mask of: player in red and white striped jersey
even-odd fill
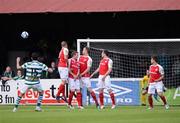
[[[61,47],[62,47],[60,52],[59,55],[58,59],[59,59],[58,65],[58,69],[60,76],[60,77],[62,81],[59,87],[58,91],[56,95],[56,99],[59,101],[60,97],[61,98],[67,99],[65,97],[65,84],[67,83],[68,77],[68,52],[69,54],[68,46],[66,41],[62,41],[61,43]],[[62,97],[59,95],[62,94]]]
[[[82,78],[80,78],[82,82],[83,85],[87,87],[87,88],[90,93],[96,104],[96,107],[99,108],[99,104],[96,97],[95,93],[92,89],[90,79],[90,72],[89,72],[92,65],[92,60],[90,56],[89,55],[89,49],[88,47],[84,47],[82,52],[83,56],[82,54],[79,59],[80,67],[80,77]]]
[[[91,77],[95,74],[99,72],[98,84],[97,85],[99,89],[99,94],[100,104],[100,108],[103,109],[104,107],[104,89],[108,89],[107,90],[109,93],[112,101],[112,105],[111,109],[114,109],[115,107],[115,99],[113,91],[111,88],[110,74],[112,70],[113,61],[108,57],[108,52],[107,50],[103,50],[101,56],[102,54],[102,61],[101,59],[100,64],[96,71],[91,75]]]
[[[157,56],[152,56],[151,59],[151,63],[152,65],[150,67],[148,72],[147,72],[149,76],[149,82],[148,93],[148,97],[149,107],[150,105],[149,109],[152,109],[153,107],[153,102],[152,95],[155,94],[156,89],[159,96],[163,102],[166,109],[170,108],[169,107],[167,103],[166,99],[163,93],[163,86],[164,86],[162,81],[164,77],[164,70],[162,66],[157,63],[158,61]]]
[[[76,90],[77,94],[77,98],[78,106],[79,109],[83,109],[82,104],[82,95],[80,89],[79,73],[79,62],[77,61],[78,57],[78,53],[79,52],[75,51],[73,52],[72,53],[72,59],[71,57],[68,61],[69,77],[69,83],[70,91],[68,105],[70,109],[74,109],[74,108],[71,103],[72,101],[73,96]]]

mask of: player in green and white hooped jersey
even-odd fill
[[[31,57],[32,61],[30,62],[28,62],[24,63],[21,67],[20,64],[20,57],[17,57],[16,61],[17,69],[24,69],[26,70],[25,77],[25,84],[21,91],[21,93],[18,97],[16,101],[15,106],[13,110],[13,112],[16,112],[20,101],[22,97],[26,92],[27,90],[32,88],[35,92],[37,90],[39,92],[39,96],[37,101],[37,105],[35,111],[41,111],[41,108],[40,108],[43,97],[43,91],[42,87],[40,83],[40,78],[43,71],[47,71],[52,72],[52,70],[48,68],[45,64],[42,63],[37,60],[38,58],[38,54],[33,52]]]

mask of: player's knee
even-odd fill
[[[92,92],[92,88],[90,87],[88,87],[88,91],[91,92]]]
[[[39,92],[39,95],[43,95],[44,91],[43,90]]]
[[[108,94],[111,94],[113,90],[111,89],[106,90],[110,93]]]
[[[75,92],[75,89],[72,89],[69,91],[74,92]]]
[[[99,93],[103,93],[103,89],[99,89]]]
[[[24,93],[20,93],[19,96],[22,97],[26,94]]]
[[[148,94],[148,97],[152,97],[152,94]]]
[[[158,92],[159,97],[160,96],[163,96],[163,93],[162,92]]]
[[[65,85],[65,81],[63,79],[61,83],[63,85]]]

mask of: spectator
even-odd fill
[[[3,74],[1,78],[2,82],[2,85],[5,86],[5,84],[7,81],[12,79],[15,75],[10,66],[7,66],[6,69]]]
[[[48,72],[48,78],[52,79],[59,78],[58,67],[57,69],[56,64],[53,60],[51,63],[51,67],[50,68],[54,71],[52,73]]]
[[[17,75],[12,79],[17,80],[21,80],[25,77],[22,75],[22,71],[21,70],[17,70]]]

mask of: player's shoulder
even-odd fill
[[[63,46],[63,50],[68,51],[68,48],[64,47]]]
[[[30,65],[34,62],[30,61],[29,62],[25,62],[24,65]]]
[[[108,57],[108,59],[111,63],[113,60],[112,59]]]
[[[147,75],[146,74],[143,78],[144,80],[148,80],[149,79]]]
[[[87,58],[88,56],[88,59],[92,61],[92,59],[88,54]]]
[[[39,66],[47,66],[45,64],[39,61],[35,61],[35,63]]]
[[[159,64],[157,64],[157,65],[159,69],[163,69],[163,67]]]
[[[112,59],[108,57],[109,58],[106,58],[104,59],[110,63],[114,62],[113,61]],[[102,58],[102,60],[103,60],[103,59]]]

